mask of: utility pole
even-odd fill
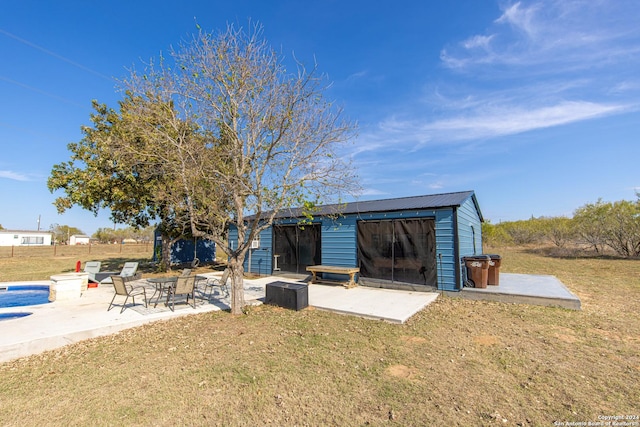
[[[41,215],[38,216],[37,225],[37,231],[40,231],[40,225]]]

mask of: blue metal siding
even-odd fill
[[[322,264],[349,267],[357,266],[357,248],[356,239],[357,233],[356,218],[353,216],[339,218],[335,220],[328,218],[323,218],[321,236]],[[338,279],[340,276],[325,274],[324,277]]]
[[[236,227],[234,226],[230,226],[228,234],[229,244],[229,246],[232,250],[237,248],[238,246],[238,232]]]
[[[171,246],[170,262],[173,264],[182,264],[191,263],[194,259],[195,254],[201,263],[207,263],[215,261],[216,257],[216,247],[214,241],[203,239],[198,239],[194,253],[194,239],[180,239]],[[162,254],[162,243],[160,234],[157,230],[153,232],[155,237],[154,242],[153,261],[159,261],[158,257]]]
[[[259,240],[260,244],[258,249],[249,249],[245,258],[244,267],[245,265],[245,271],[264,275],[268,275],[272,273],[272,228],[270,227],[259,233]],[[251,258],[251,266],[249,266],[249,258]]]
[[[322,264],[349,267],[357,266],[357,249],[356,238],[357,232],[355,216],[348,216],[335,219],[325,217],[322,219],[321,238],[321,246]],[[332,275],[326,273],[322,276],[331,279],[343,279],[343,276]]]
[[[436,211],[436,263],[438,270],[438,289],[445,290],[455,290],[456,286],[456,272],[455,239],[453,209],[449,208]]]
[[[458,233],[460,256],[476,255],[482,253],[482,239],[481,222],[474,204],[471,198],[468,198],[457,210]]]
[[[469,256],[473,255],[482,254],[482,235],[481,218],[472,197],[469,197],[457,210],[458,234],[459,257]],[[465,269],[461,266],[460,282],[457,290],[462,289],[464,280]],[[461,259],[458,260],[461,265]]]

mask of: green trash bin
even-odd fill
[[[473,287],[478,288],[486,288],[488,283],[488,276],[490,257],[485,255],[478,255],[476,256],[469,256],[463,257],[467,271],[467,280],[473,283]]]

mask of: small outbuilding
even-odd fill
[[[253,242],[245,263],[245,271],[261,274],[276,274],[285,272],[305,274],[307,265],[326,265],[359,268],[359,284],[376,287],[430,291],[434,290],[459,291],[464,287],[464,267],[461,257],[482,254],[482,216],[474,191],[460,192],[357,202],[319,207],[310,221],[300,209],[284,210],[272,226],[260,233],[259,239]],[[237,229],[231,228],[230,233],[230,245],[237,247]]]
[[[71,235],[69,239],[69,244],[72,245],[88,245],[90,242],[90,236],[86,235]]]
[[[202,263],[205,264],[215,262],[216,258],[216,247],[213,241],[205,239],[183,238],[173,243],[171,247],[171,253],[170,260],[171,264],[189,264],[196,266]],[[158,262],[162,257],[162,238],[158,230],[154,231],[154,250],[153,261]]]

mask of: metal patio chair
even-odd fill
[[[148,306],[146,295],[146,290],[143,285],[134,286],[127,282],[125,278],[121,276],[111,276],[115,292],[114,296],[111,301],[109,306],[108,311],[115,305],[113,303],[117,295],[125,296],[125,300],[122,305],[121,314],[126,307],[127,302],[129,297],[132,297],[133,304],[135,305],[135,296],[143,295],[144,299],[145,308],[149,307]]]
[[[227,282],[229,281],[229,276],[230,272],[228,268],[224,270],[221,279],[213,278],[208,279],[205,285],[205,290],[204,294],[206,294],[207,289],[210,288],[209,293],[207,297],[210,301],[215,286],[219,286],[222,290],[224,288],[226,294],[229,295],[229,290]]]
[[[176,278],[174,285],[169,288],[167,296],[167,304],[172,311],[174,311],[175,305],[175,295],[186,295],[186,303],[189,304],[189,296],[191,296],[193,303],[193,308],[196,309],[195,291],[195,276],[180,276]]]

